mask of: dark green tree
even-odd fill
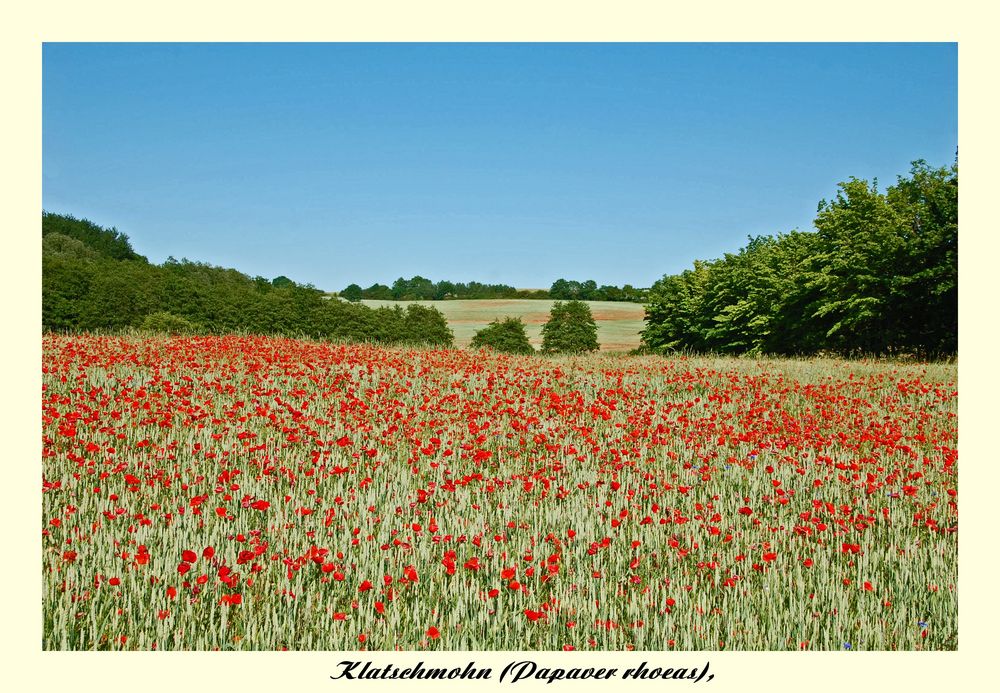
[[[853,179],[840,185],[836,198],[831,202],[822,201],[815,221],[821,252],[810,259],[807,280],[819,293],[821,300],[812,315],[820,329],[824,330],[830,348],[843,353],[880,353],[895,341],[891,320],[893,278],[904,241],[902,235],[906,220],[873,185],[863,180]]]
[[[560,278],[553,283],[548,292],[548,297],[559,300],[614,301],[644,302],[646,289],[636,289],[628,284],[621,288],[610,285],[603,285],[599,287],[594,280],[586,280],[582,282]]]
[[[528,339],[524,324],[520,318],[507,317],[502,320],[496,319],[486,327],[476,332],[471,341],[471,346],[475,348],[489,348],[503,353],[524,354],[534,353],[534,349]]]
[[[262,277],[252,278],[235,270],[171,257],[159,267],[134,254],[123,235],[68,217],[43,214],[42,265],[42,326],[48,330],[117,330],[136,328],[170,332],[198,330],[211,334],[244,332],[354,341],[372,341],[450,346],[453,337],[443,316],[436,310],[415,306],[405,311],[374,311],[363,305],[327,300],[322,292],[309,285],[300,285],[283,276],[272,281]]]
[[[83,328],[81,317],[83,305],[97,274],[100,270],[96,259],[86,256],[86,252],[94,252],[75,239],[59,235],[79,246],[70,246],[72,252],[83,250],[80,258],[65,254],[61,243],[55,249],[43,246],[42,269],[42,324],[45,329],[54,330],[78,330]]]
[[[925,357],[957,353],[958,312],[958,166],[934,169],[924,161],[916,161],[912,166],[909,178],[900,178],[896,185],[887,191],[889,202],[905,218],[905,226],[901,231],[904,241],[904,249],[897,258],[896,274],[891,291],[896,301],[893,314],[901,348],[915,351]]]
[[[453,332],[449,327],[443,314],[435,308],[418,304],[409,304],[406,309],[402,325],[399,343],[446,347],[453,346]]]
[[[609,285],[602,285],[598,290],[596,294],[599,298],[594,300],[615,301],[626,301],[624,290],[615,286]]]
[[[865,180],[853,179],[839,185],[835,200],[820,202],[813,233],[794,232],[774,237],[752,238],[744,249],[711,262],[696,261],[694,269],[661,279],[649,290],[643,343],[654,351],[689,350],[698,352],[804,354],[826,351],[854,354],[943,356],[957,352],[957,306],[958,184],[956,167],[935,169],[918,160],[909,173],[884,193]]]
[[[137,260],[145,262],[145,258],[135,253],[130,244],[128,237],[113,228],[105,229],[85,219],[76,219],[74,216],[43,212],[42,217],[42,232],[43,238],[52,233],[57,233],[80,241],[103,257],[115,260]]]
[[[435,287],[433,281],[418,275],[408,280],[401,277],[394,282],[391,291],[393,300],[432,300],[435,296]]]
[[[363,298],[373,300],[392,300],[393,296],[391,288],[386,285],[376,283],[371,286],[363,290]]]
[[[455,284],[446,280],[441,280],[435,286],[435,294],[434,296],[435,300],[443,300],[456,297],[457,293]]]
[[[684,350],[703,351],[707,349],[707,332],[710,324],[706,317],[705,305],[710,276],[709,264],[701,261],[695,261],[693,269],[687,270],[678,275],[669,275],[658,281],[651,287],[649,302],[646,306],[646,327],[642,333],[643,343],[654,350],[665,352]]]
[[[363,290],[359,285],[352,283],[340,292],[339,295],[346,300],[353,302],[357,302],[363,299]]]
[[[599,350],[596,323],[587,304],[576,300],[566,302],[556,301],[552,307],[549,320],[542,327],[542,352],[547,353],[581,353]]]
[[[105,260],[97,266],[85,295],[79,298],[79,329],[90,330],[118,330],[139,325],[144,317],[158,308],[162,294],[159,284],[160,274],[150,270],[150,266],[136,261],[126,261],[120,262]]]

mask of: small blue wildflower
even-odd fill
[[[849,650],[853,648],[852,647],[851,643],[847,642],[846,641],[843,645],[843,646],[845,650]]]
[[[923,621],[918,621],[918,626],[922,628],[925,628],[927,625],[927,623]]]

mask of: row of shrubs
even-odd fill
[[[373,308],[330,298],[315,287],[297,284],[283,277],[272,280],[198,262],[170,259],[158,265],[135,253],[125,236],[114,229],[104,229],[90,222],[63,215],[42,214],[42,325],[44,330],[107,332],[138,329],[175,333],[242,333],[294,335],[331,340],[450,346],[454,337],[442,313],[431,307],[416,305]]]
[[[581,301],[555,302],[551,310],[549,320],[542,327],[542,353],[582,353],[594,351],[599,348],[596,323],[587,304]],[[495,321],[475,334],[471,342],[474,348],[489,348],[499,352],[517,354],[530,354],[535,352],[527,337],[525,326],[520,318],[506,317]]]
[[[157,311],[146,315],[136,327],[141,331],[170,335],[211,334],[241,332],[257,334],[275,334],[342,341],[449,347],[453,345],[453,333],[443,315],[436,309],[419,305],[385,307],[374,309],[359,306],[344,308],[344,304],[329,302],[318,309],[327,319],[326,329],[318,329],[315,323],[310,326],[279,329],[258,328],[210,329],[187,318],[167,311]],[[331,313],[347,319],[331,319]]]
[[[550,314],[550,320],[542,326],[543,343],[541,353],[585,353],[599,349],[596,324],[588,305],[580,301],[556,302]],[[472,348],[485,348],[504,353],[517,354],[534,354],[535,350],[528,338],[524,322],[518,317],[506,317],[497,319],[476,333],[471,342]],[[162,310],[146,316],[139,327],[142,331],[173,335],[192,334],[200,331],[198,326],[185,318]],[[393,312],[402,310],[397,308]]]

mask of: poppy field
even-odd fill
[[[950,650],[957,648],[957,375],[955,364],[596,355],[558,358],[324,343],[260,337],[107,337],[43,335],[42,448],[43,648],[51,650]]]

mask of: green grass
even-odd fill
[[[528,337],[534,347],[539,348],[542,342],[541,327],[548,319],[554,300],[506,299],[485,300],[405,301],[363,300],[363,304],[373,308],[397,305],[404,307],[412,302],[437,308],[445,317],[454,333],[456,346],[467,347],[475,333],[497,318],[518,317],[525,323]],[[639,332],[644,328],[644,305],[621,302],[587,301],[598,326],[598,339],[602,351],[625,351],[637,348],[640,344]]]

